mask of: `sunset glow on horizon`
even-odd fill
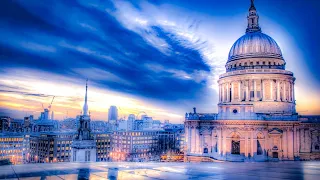
[[[229,51],[234,42],[245,33],[248,0],[213,1],[204,3],[179,1],[105,1],[87,1],[83,0],[73,1],[18,1],[4,1],[5,6],[1,6],[0,28],[0,53],[1,57],[0,82],[0,116],[4,115],[19,119],[33,114],[36,119],[43,110],[42,105],[47,108],[54,95],[55,97],[52,107],[56,121],[68,118],[74,118],[81,113],[85,91],[85,82],[88,77],[88,104],[92,120],[107,120],[109,106],[114,105],[119,108],[119,118],[127,118],[129,114],[137,114],[143,112],[157,120],[169,120],[175,123],[182,123],[186,112],[192,111],[192,107],[197,107],[198,112],[217,112],[218,94],[218,79],[220,74],[224,73]],[[274,38],[279,44],[286,62],[286,69],[293,72],[296,78],[295,85],[296,108],[299,114],[310,115],[320,114],[320,81],[319,62],[320,56],[318,52],[320,36],[314,23],[320,17],[309,18],[307,11],[319,14],[312,2],[306,3],[302,0],[291,3],[284,1],[274,0],[270,1],[257,1],[255,6],[259,7],[260,23],[262,31]],[[286,12],[282,12],[281,8],[285,3],[288,7]]]

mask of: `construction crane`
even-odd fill
[[[50,111],[52,106],[52,104],[54,100],[55,96],[53,96],[53,98],[49,106],[48,107],[49,112]]]

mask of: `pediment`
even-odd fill
[[[280,129],[278,128],[275,128],[268,130],[268,133],[271,134],[281,134],[284,132]]]

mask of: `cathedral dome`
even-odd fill
[[[283,59],[280,47],[278,45],[274,39],[260,31],[257,31],[253,32],[248,32],[237,40],[233,45],[230,50],[228,58],[228,62],[229,62],[240,59],[251,58],[274,58]]]

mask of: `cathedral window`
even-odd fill
[[[315,150],[319,150],[319,145],[316,145],[315,148]]]
[[[263,62],[263,65],[265,65],[265,62]]]
[[[259,62],[255,63],[258,65],[259,65]]]

